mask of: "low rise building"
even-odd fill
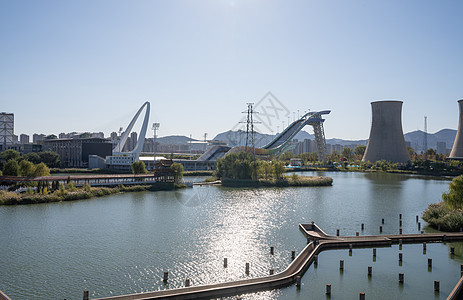
[[[76,168],[88,167],[89,155],[97,155],[101,157],[105,157],[112,154],[112,144],[106,140],[101,138],[67,138],[63,139],[48,139],[43,141],[43,151],[52,151],[59,154],[61,164],[65,167],[78,167]]]

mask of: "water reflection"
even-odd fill
[[[205,284],[245,278],[245,262],[251,262],[249,277],[266,276],[271,268],[277,272],[283,270],[289,264],[292,250],[300,251],[307,242],[298,229],[298,223],[314,221],[330,234],[335,234],[338,227],[343,235],[355,235],[363,222],[366,229],[360,234],[377,234],[381,217],[386,219],[384,232],[398,232],[398,214],[403,213],[403,233],[417,232],[416,218],[431,202],[435,202],[447,188],[448,181],[424,180],[412,176],[404,180],[402,175],[389,174],[385,179],[361,173],[325,173],[334,179],[333,186],[314,188],[287,188],[231,189],[214,186],[197,186],[179,191],[130,193],[83,201],[24,206],[0,207],[0,254],[0,267],[1,289],[14,299],[80,299],[83,289],[89,289],[92,297],[99,297],[178,287],[182,287],[186,278],[191,278],[192,285]],[[316,298],[311,283],[318,282],[323,289],[326,283],[323,275],[330,260],[322,262],[305,275],[302,289],[298,291],[294,288],[244,295],[242,299],[297,299]],[[332,299],[339,298],[341,288],[345,293],[364,284],[370,290],[384,290],[374,276],[371,281],[356,281],[365,274],[353,274],[351,268],[346,268],[333,290]],[[450,259],[458,269],[461,262],[461,244],[456,245],[456,255]],[[392,264],[385,261],[386,256],[378,255],[376,263],[398,267],[396,252]],[[389,275],[394,285],[397,281],[396,274],[385,273],[381,280],[387,280]],[[170,272],[167,286],[162,281],[163,271]],[[404,252],[405,258],[402,268],[407,267],[411,253]],[[444,247],[443,257],[449,258],[449,245],[440,245]],[[445,268],[436,266],[430,274],[439,274]],[[373,263],[369,249],[366,263]],[[228,268],[223,267],[224,257],[228,257]],[[270,255],[270,246],[275,246],[275,255]],[[431,245],[425,256],[434,252]],[[346,260],[346,267],[355,262]],[[402,293],[407,293],[407,281]],[[316,175],[316,173],[304,173],[300,175]],[[357,259],[355,250],[352,257],[347,258]],[[338,269],[340,261],[333,261]],[[417,245],[422,254],[422,245]]]

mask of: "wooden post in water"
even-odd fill
[[[359,298],[361,300],[365,300],[365,293],[361,292]]]
[[[384,222],[384,218],[382,218],[382,224],[386,223]]]
[[[372,266],[368,266],[368,276],[371,277],[372,275]]]
[[[399,283],[404,283],[404,273],[399,273]]]
[[[84,290],[83,293],[83,300],[89,300],[89,291],[88,290]]]
[[[329,295],[331,294],[331,284],[327,284],[326,287],[326,294]]]
[[[376,257],[376,248],[373,248],[373,256]]]
[[[379,230],[381,234],[382,232],[382,226],[380,226],[380,230]]]
[[[403,254],[401,253],[399,253],[399,262],[402,262],[403,258]]]
[[[359,236],[359,232],[356,232],[356,236]]]
[[[339,236],[340,235],[340,231],[341,230],[337,229],[336,234],[336,236]]]
[[[315,255],[314,258],[314,264],[317,265],[318,263],[318,255]],[[463,273],[463,268],[462,271]]]
[[[364,223],[362,223],[361,226],[361,230],[364,230]]]
[[[344,270],[344,260],[340,260],[340,269],[341,271]]]
[[[295,253],[294,249],[291,253],[291,259],[294,260],[295,258]]]
[[[274,269],[270,269],[269,272],[270,275],[273,275],[274,273]]]
[[[399,239],[399,246],[402,246],[402,241],[403,243],[402,239]]]
[[[189,287],[190,285],[190,279],[188,278],[186,278],[185,283],[185,287]]]
[[[274,248],[272,245],[270,248],[270,254],[273,255],[274,255]]]
[[[450,254],[453,255],[455,254],[455,249],[456,248],[452,247],[450,249]]]
[[[432,268],[432,258],[428,258],[428,268]]]
[[[249,273],[249,262],[246,262],[245,269],[246,274],[248,275]]]
[[[416,218],[416,222],[420,221],[419,220],[419,216],[417,214]]]
[[[301,285],[301,276],[297,276],[296,279],[296,285],[299,289]]]
[[[399,234],[402,234],[402,228],[399,229]]]
[[[228,265],[227,258],[224,258],[224,268],[227,268]]]
[[[440,288],[440,282],[437,280],[435,280],[434,283],[434,291],[435,291],[439,292]]]
[[[164,272],[163,279],[164,282],[167,282],[168,280],[168,272],[166,272],[168,271]]]
[[[402,220],[402,214],[399,214],[399,219]]]
[[[418,230],[421,230],[421,224],[422,223],[418,222]]]

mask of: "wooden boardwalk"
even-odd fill
[[[324,250],[336,248],[389,246],[400,242],[405,243],[438,242],[463,240],[463,233],[400,234],[396,235],[356,236],[341,237],[329,235],[322,231],[315,223],[310,224],[300,224],[299,227],[309,241],[307,245],[284,271],[273,275],[244,280],[206,285],[151,292],[101,298],[94,300],[105,300],[166,299],[205,299],[236,295],[264,290],[270,290],[287,286],[295,283],[298,277],[303,275],[314,259],[315,255]]]

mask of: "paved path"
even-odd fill
[[[315,256],[323,250],[334,248],[363,247],[386,246],[393,244],[398,244],[402,239],[402,243],[413,243],[442,241],[463,240],[463,233],[443,233],[421,234],[388,235],[339,237],[329,235],[322,231],[315,223],[310,224],[299,224],[301,230],[308,239],[308,244],[302,251],[284,271],[274,275],[244,280],[206,285],[135,294],[102,298],[96,300],[104,300],[167,299],[185,299],[216,298],[226,296],[236,295],[264,290],[269,290],[286,286],[295,283],[298,276],[302,276],[313,261]]]

